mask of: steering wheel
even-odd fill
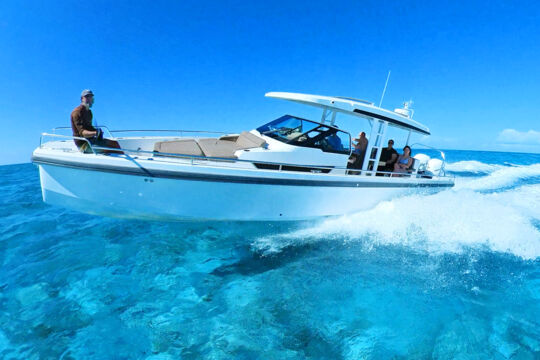
[[[270,129],[266,131],[265,130],[262,134],[264,135],[272,133],[277,131],[281,129],[271,128],[273,129]]]
[[[287,136],[293,133],[294,131],[294,129],[290,128],[285,128],[283,129],[282,129],[281,133],[286,136]]]

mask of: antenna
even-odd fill
[[[389,70],[386,81],[381,97],[379,105],[379,109],[381,107],[385,93],[389,79],[391,72],[391,70]]]
[[[410,109],[410,108],[413,103],[413,101],[411,97],[409,101],[406,101],[402,104],[404,105],[404,109]]]

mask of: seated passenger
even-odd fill
[[[368,143],[365,132],[361,132],[358,138],[352,140],[357,142],[354,145],[354,149],[353,153],[360,154],[361,152],[365,153]]]
[[[106,139],[103,138],[103,132],[100,128],[95,128],[92,124],[93,113],[90,109],[94,102],[94,93],[90,90],[84,90],[81,94],[81,104],[74,109],[71,114],[71,125],[74,138],[75,137],[88,139],[88,141],[77,139],[73,140],[80,151],[86,153],[92,153],[91,145],[95,145],[99,147],[115,148],[120,149],[120,146],[117,141]],[[106,153],[114,153],[123,154],[123,151],[105,150],[98,150],[95,152]]]
[[[388,142],[388,147],[382,149],[381,155],[380,158],[380,162],[384,162],[385,164],[378,167],[378,171],[392,172],[394,169],[394,165],[396,162],[398,158],[398,153],[393,147],[394,142],[391,138]]]
[[[368,143],[365,132],[361,132],[358,138],[352,140],[357,142],[354,145],[354,149],[348,161],[347,168],[360,169],[362,168],[363,163]]]
[[[414,160],[413,159],[410,155],[411,155],[411,149],[408,145],[403,148],[403,154],[399,156],[395,164],[394,165],[394,172],[399,173],[406,173],[412,165]],[[401,176],[399,175],[391,175],[394,176]]]

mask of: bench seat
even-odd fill
[[[154,145],[154,151],[157,152],[176,154],[188,155],[203,156],[205,155],[202,150],[198,143],[193,139],[180,139],[176,140],[157,142]]]
[[[164,153],[184,155],[191,155],[211,157],[227,158],[236,159],[235,151],[242,150],[266,146],[266,141],[260,137],[249,132],[245,131],[238,135],[229,135],[218,138],[181,139],[168,141],[156,142],[154,146],[154,151],[158,153]]]

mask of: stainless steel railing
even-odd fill
[[[110,131],[107,126],[101,125],[97,126],[94,127],[98,128],[105,129],[109,136],[107,137],[115,139],[112,133],[115,131]],[[71,126],[64,126],[60,127],[56,127],[52,129],[54,135],[56,132],[58,130],[72,130]]]
[[[122,130],[112,130],[111,133],[118,133],[139,132],[166,132],[179,133],[181,137],[185,135],[183,135],[184,133],[191,134],[199,133],[202,134],[215,134],[224,135],[228,133],[222,132],[213,131],[199,130],[188,130],[160,129],[162,130],[156,129],[149,130],[139,129],[126,129]]]
[[[149,157],[158,158],[178,158],[196,160],[214,160],[228,162],[237,162],[254,163],[268,165],[280,166],[280,171],[282,166],[287,166],[305,168],[310,168],[324,170],[341,169],[339,168],[345,169],[345,167],[334,167],[302,164],[282,163],[262,161],[256,161],[240,159],[192,155],[177,154],[173,153],[161,152],[157,153],[153,151],[143,150],[140,149],[114,148],[92,145],[88,139],[84,138],[56,134],[42,133],[40,139],[40,148],[43,148],[43,138],[50,137],[60,138],[73,140],[74,139],[86,141],[92,149],[94,154],[99,154],[95,150],[117,151],[121,151],[125,153],[138,155],[145,154],[152,155]]]
[[[343,170],[345,175],[363,175],[367,176],[386,175],[398,175],[402,177],[416,176],[417,174],[388,172],[389,171],[370,170],[350,169],[345,166],[327,166],[300,164],[271,162],[265,161],[258,161],[241,159],[179,154],[162,152],[157,153],[152,151],[138,149],[114,148],[92,145],[89,139],[84,138],[58,134],[42,133],[40,139],[40,148],[44,147],[43,139],[49,137],[73,140],[75,139],[87,142],[94,155],[98,155],[100,151],[121,151],[127,156],[133,159],[132,155],[149,155],[149,158],[156,160],[168,162],[168,158],[179,159],[189,159],[191,165],[196,165],[194,161],[216,161],[222,163],[221,166],[225,163],[237,162],[254,164],[259,164],[277,167],[277,171],[292,171],[290,170],[283,170],[284,167],[310,168],[310,173],[322,172],[322,170]],[[191,133],[218,133],[220,132],[200,131],[184,131]],[[69,127],[58,127],[57,129],[63,129]],[[132,130],[135,131],[145,131],[143,130]],[[119,131],[110,131],[114,133]],[[438,177],[447,177],[445,175]]]
[[[38,147],[42,148],[43,146],[43,138],[46,137],[51,137],[62,138],[72,140],[81,140],[86,142],[94,154],[98,155],[97,154],[94,149],[94,148],[89,140],[89,139],[82,137],[69,136],[65,135],[55,134],[42,133],[40,137],[40,146]]]

